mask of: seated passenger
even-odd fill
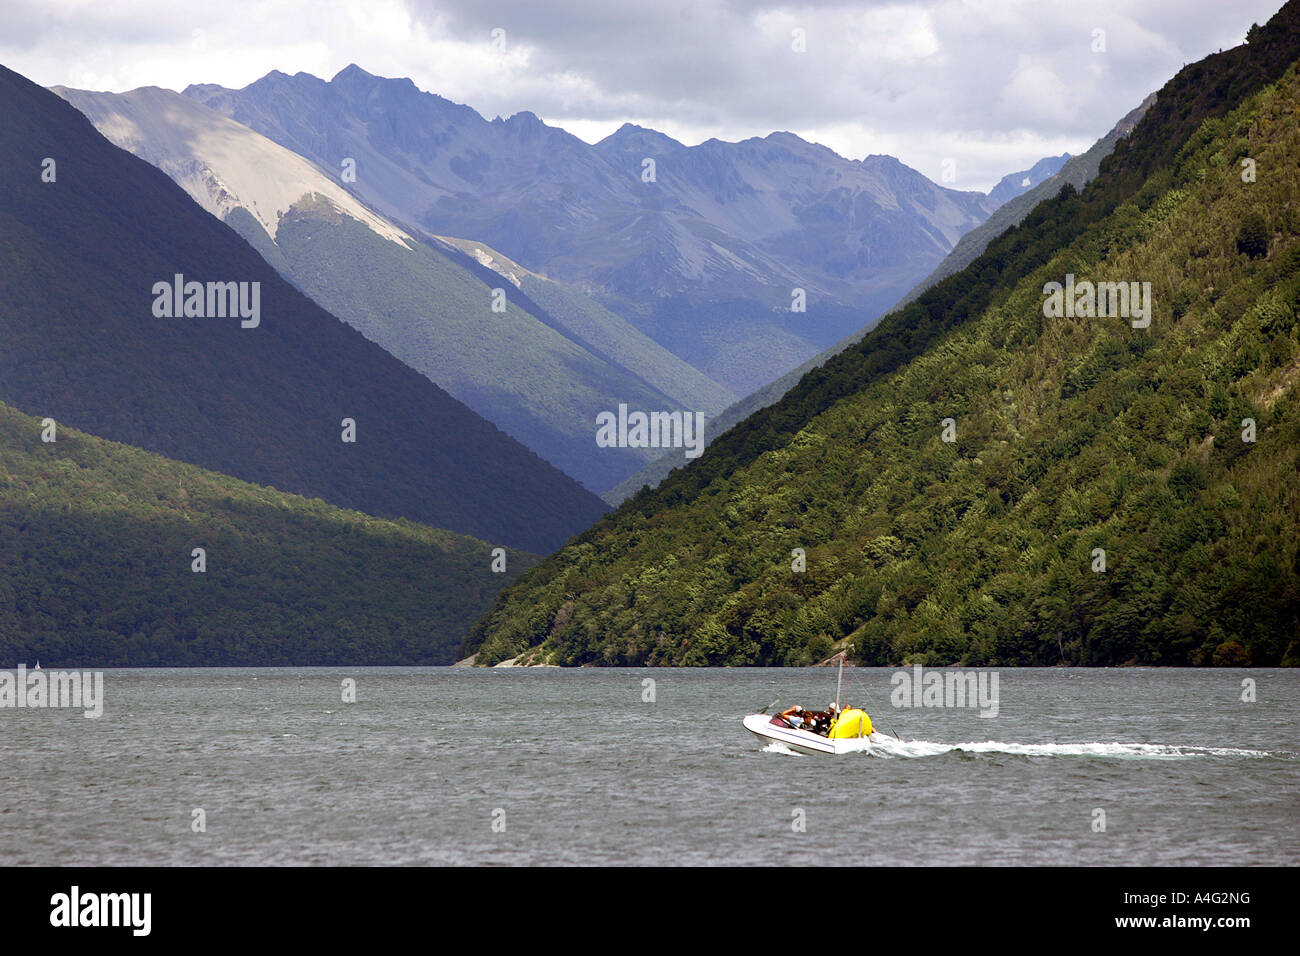
[[[804,711],[808,724],[807,729],[819,734],[824,735],[828,734],[829,722],[829,716],[826,712]]]

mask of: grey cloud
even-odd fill
[[[409,0],[408,7],[421,22],[443,24],[460,39],[486,38],[494,26],[506,29],[508,40],[535,48],[530,66],[538,77],[577,73],[600,93],[589,102],[575,101],[570,90],[548,96],[545,81],[528,82],[529,104],[509,102],[511,91],[488,92],[481,107],[507,114],[523,107],[554,118],[617,119],[634,103],[639,114],[671,116],[694,126],[723,116],[731,126],[794,130],[857,121],[901,135],[937,124],[954,133],[990,136],[1028,128],[1043,136],[1095,137],[1186,62],[1240,39],[1252,20],[1266,20],[1281,4],[1275,0],[1243,0],[1229,5],[1215,0],[1170,5],[1156,0],[1083,6],[1074,2],[972,5],[936,0],[908,5],[901,17],[928,20],[939,43],[934,56],[909,61],[863,58],[836,25],[857,17],[870,28],[873,19],[899,21],[900,5],[877,3],[820,3],[791,6],[769,3],[642,4],[586,0],[541,3],[513,0],[486,5],[473,0]],[[1063,91],[1065,100],[1054,113],[1010,95],[1025,55]],[[788,37],[765,35],[759,26],[764,17],[786,14],[808,30],[808,53],[792,54]],[[1090,50],[1092,27],[1107,29],[1107,52],[1099,56]]]

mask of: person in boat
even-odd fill
[[[829,736],[832,725],[842,712],[833,701],[828,705],[826,710],[821,712],[811,711],[803,711],[806,721],[806,729],[823,736]]]
[[[809,731],[824,736],[828,734],[831,717],[830,713],[807,710],[800,706],[788,709],[780,715],[792,727]]]
[[[836,706],[833,702],[828,705],[827,710],[820,712],[815,712],[812,717],[810,729],[819,734],[825,736],[829,735],[830,728],[837,715],[837,710]]]
[[[802,728],[806,720],[804,709],[800,706],[796,705],[782,712],[779,716],[790,726],[796,729]]]
[[[807,710],[797,705],[782,712],[780,716],[788,725],[796,729],[801,729],[825,735],[828,731],[829,719],[827,713]]]
[[[821,712],[807,710],[797,705],[782,712],[779,716],[790,726],[796,729],[802,729],[828,737],[831,725],[840,712],[834,703],[830,703],[826,711]]]

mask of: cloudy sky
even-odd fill
[[[310,0],[216,3],[206,0],[0,0],[0,62],[42,84],[119,91],[150,84],[177,90],[202,81],[240,88],[273,69],[330,77],[353,61],[375,75],[411,77],[419,87],[471,106],[488,118],[528,110],[592,143],[628,122],[655,128],[691,145],[712,137],[736,140],[786,129],[852,158],[886,152],[940,181],[945,160],[954,161],[958,188],[987,189],[1003,175],[1046,156],[1081,152],[1184,64],[1241,42],[1250,23],[1266,21],[1282,0],[941,0],[784,3],[755,0]]]

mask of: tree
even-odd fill
[[[1265,256],[1268,251],[1268,230],[1267,225],[1261,213],[1256,210],[1251,210],[1244,219],[1237,236],[1236,241],[1237,250],[1253,259]]]

